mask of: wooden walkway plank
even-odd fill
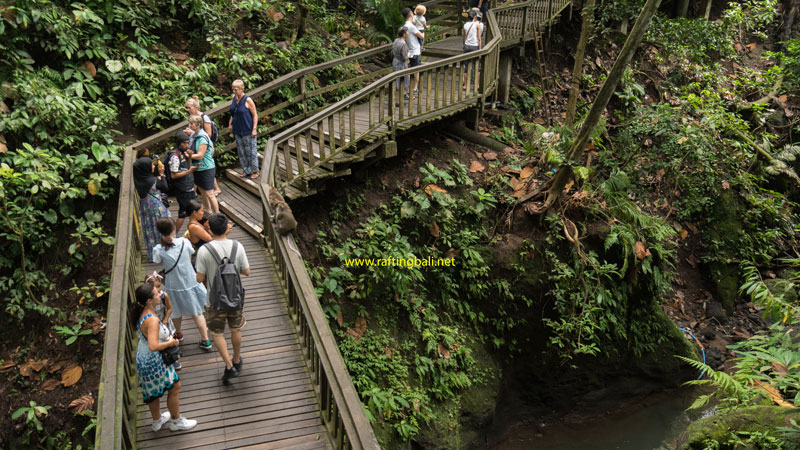
[[[171,432],[166,425],[160,432],[152,432],[149,409],[142,402],[138,392],[137,447],[141,449],[236,448],[333,448],[322,424],[319,408],[312,385],[309,372],[288,313],[285,296],[273,264],[262,244],[242,227],[235,227],[229,237],[243,243],[251,268],[251,276],[241,278],[247,295],[244,309],[247,323],[243,330],[242,356],[244,363],[241,375],[225,387],[221,382],[224,365],[216,349],[208,353],[198,347],[200,335],[191,317],[183,318],[182,369],[178,372],[182,387],[179,395],[181,414],[199,421],[196,428],[186,432]],[[252,195],[227,180],[219,180],[224,198],[242,210],[251,212],[249,219],[260,225],[261,208]],[[144,264],[145,274],[162,268],[160,264]],[[232,351],[228,330],[226,334],[230,355]],[[161,411],[166,411],[165,396],[161,403]],[[176,208],[173,204],[172,213],[176,217]]]

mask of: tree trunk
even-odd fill
[[[565,163],[560,166],[549,189],[543,210],[549,209],[559,197],[568,180],[572,173],[571,166],[579,161],[603,112],[615,90],[626,68],[631,61],[637,48],[640,44],[653,16],[657,10],[661,0],[647,0],[615,63],[600,90],[588,114],[567,153]]]
[[[587,0],[584,6],[582,14],[583,18],[582,27],[580,36],[575,55],[575,59],[566,113],[566,125],[572,126],[575,118],[577,101],[578,97],[586,47],[588,38],[592,31],[594,7],[595,0]]]
[[[297,23],[295,28],[290,39],[290,43],[294,43],[298,39],[303,37],[305,30],[305,26],[306,18],[308,13],[308,9],[305,4],[301,2],[300,7],[300,11]]]
[[[712,6],[712,0],[707,0],[705,11],[705,16],[704,16],[707,21],[708,19],[709,21],[711,12]]]
[[[678,9],[677,13],[679,17],[687,17],[689,5],[689,0],[680,0],[678,5]]]

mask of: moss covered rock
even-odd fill
[[[791,425],[790,420],[800,421],[800,409],[774,406],[751,406],[714,415],[700,420],[690,425],[679,448],[687,450],[706,449],[705,441],[712,440],[721,443],[726,443],[733,432],[748,432],[763,431]],[[800,444],[800,442],[794,442],[794,444]]]

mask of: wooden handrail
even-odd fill
[[[373,99],[380,94],[381,101],[386,86],[403,76],[426,71],[445,71],[450,68],[451,76],[457,72],[460,80],[463,70],[455,71],[456,64],[480,60],[486,63],[486,70],[496,74],[500,44],[503,38],[498,26],[494,11],[489,10],[487,35],[490,39],[486,46],[478,51],[443,59],[434,63],[387,74],[357,92],[270,138],[266,146],[264,166],[259,182],[259,189],[262,205],[265,244],[269,247],[281,274],[284,287],[289,297],[290,310],[299,335],[304,336],[303,343],[304,353],[312,358],[309,362],[317,377],[314,381],[324,413],[323,417],[337,448],[371,449],[379,448],[373,432],[363,412],[361,402],[349,376],[328,322],[324,314],[303,260],[295,250],[297,246],[294,235],[280,236],[269,219],[273,213],[267,198],[270,187],[276,185],[278,166],[278,145],[293,138],[296,146],[297,157],[301,158],[299,143],[303,134],[307,143],[311,144],[311,127],[316,123],[320,147],[324,146],[323,124],[327,121],[331,147],[336,145],[333,127],[333,116],[339,113],[340,127],[340,139],[344,139],[343,111],[361,100],[369,99],[370,105],[369,122],[373,121]],[[481,95],[476,97],[483,103],[488,90],[496,86],[496,80],[481,79]],[[385,119],[394,123],[394,88],[388,90],[389,107]],[[286,173],[290,173],[290,160],[285,153]],[[347,439],[337,435],[335,431],[343,428]],[[534,2],[530,0],[516,8],[525,8]],[[337,405],[336,411],[331,410],[330,397]],[[350,135],[352,146],[353,130],[351,126]],[[303,164],[299,163],[298,167],[303,173]],[[307,145],[308,153],[313,153]]]
[[[284,86],[302,79],[311,74],[334,67],[361,59],[387,54],[393,44],[390,43],[325,62],[299,69],[279,77],[247,93],[254,100],[264,96]],[[136,142],[131,146],[136,150],[153,146],[172,138],[177,132],[186,129],[189,121],[185,120]],[[212,119],[222,115],[229,111],[231,99],[204,112]],[[445,2],[448,0],[431,0],[422,3],[428,8]],[[227,127],[219,127],[221,136],[227,134]],[[436,37],[442,34],[441,32],[431,36]],[[297,99],[302,100],[307,97]]]
[[[469,75],[460,64],[480,60],[489,76],[481,77],[480,87],[473,86],[475,95],[462,99],[462,92],[458,92],[459,107],[479,101],[481,108],[487,94],[494,89],[500,44],[504,40],[496,16],[521,8],[533,8],[546,0],[529,0],[522,3],[490,10],[488,14],[487,45],[481,50],[444,59],[435,63],[384,75],[345,99],[315,111],[312,115],[268,140],[266,146],[266,167],[258,184],[263,210],[264,242],[271,250],[288,299],[289,311],[298,333],[326,426],[337,449],[379,449],[378,444],[319,302],[293,236],[280,236],[268,219],[271,212],[266,196],[270,185],[274,185],[277,169],[276,143],[285,142],[292,136],[299,145],[302,130],[307,143],[311,143],[310,126],[323,120],[329,120],[330,141],[334,142],[333,115],[360,101],[368,98],[371,106],[377,97],[382,102],[386,87],[402,76],[426,71],[430,77]],[[99,391],[95,447],[103,450],[136,449],[136,419],[137,389],[134,347],[136,328],[131,322],[129,310],[137,284],[143,246],[137,194],[133,185],[132,169],[136,150],[163,142],[187,126],[184,121],[126,147],[123,163],[110,295]],[[301,80],[308,75],[337,65],[387,53],[391,43],[286,74],[250,92],[251,97],[264,96],[287,84]],[[396,127],[402,112],[391,108],[386,111],[380,109],[379,118]],[[231,102],[226,102],[206,112],[210,117],[218,117],[227,111]],[[314,91],[306,92],[304,88],[288,105],[304,104]],[[547,9],[560,11],[570,0],[547,0]],[[432,23],[443,22],[460,14],[460,9],[431,20]],[[428,7],[440,4],[457,5],[461,3],[444,0],[433,0],[425,3]],[[441,36],[460,28],[448,27],[436,33]],[[340,120],[340,149],[344,142],[344,126]],[[388,89],[389,105],[394,104],[394,89]],[[352,146],[358,138],[351,127],[349,136]],[[455,100],[452,86],[449,100]],[[320,88],[316,95],[327,93]]]

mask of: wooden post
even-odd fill
[[[307,117],[308,109],[307,99],[306,97],[305,74],[298,79],[299,88],[299,92],[302,97],[303,113],[303,118]]]
[[[712,0],[707,0],[706,5],[705,12],[704,18],[709,21],[711,12],[712,6]]]
[[[510,99],[511,77],[513,58],[511,52],[502,52],[499,59],[497,95],[498,101],[504,104],[508,104]]]
[[[388,112],[388,127],[391,136],[391,140],[395,140],[396,132],[396,124],[394,119],[395,103],[395,88],[394,90],[395,81],[391,79],[388,91],[388,104],[387,108]]]

